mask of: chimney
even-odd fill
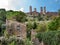
[[[40,11],[41,9],[40,13],[43,14],[43,7],[40,7]]]
[[[46,7],[44,7],[44,14],[46,14]]]
[[[32,15],[32,6],[30,6],[29,10],[30,8],[30,15]]]

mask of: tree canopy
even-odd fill
[[[16,16],[16,21],[21,22],[25,22],[26,20],[26,14],[25,13],[20,11]]]

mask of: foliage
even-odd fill
[[[32,21],[31,23],[30,21],[26,24],[27,28],[27,31],[30,31],[33,27]]]
[[[36,31],[39,32],[43,32],[47,31],[47,27],[46,23],[40,23],[42,24],[38,24]]]
[[[15,45],[15,42],[14,41],[9,44],[10,45]]]
[[[31,39],[31,33],[32,27],[33,27],[31,22],[30,21],[26,24],[27,28],[27,38]]]
[[[0,34],[1,36],[3,32],[2,28],[2,24],[5,24],[6,22],[6,10],[4,9],[0,9]]]
[[[26,20],[26,14],[25,13],[20,11],[20,13],[16,15],[16,21],[21,22],[25,22]]]
[[[37,23],[34,21],[33,23],[29,21],[26,26],[27,26],[27,38],[31,39],[31,31],[32,29],[36,29],[37,27]]]
[[[28,39],[25,40],[25,45],[33,45],[31,41]]]
[[[4,9],[0,9],[0,20],[4,21],[5,23],[6,19],[6,10]]]
[[[4,36],[5,38],[9,38],[9,35],[7,30],[4,31]]]
[[[6,17],[8,18],[6,19],[12,19],[12,21],[14,17],[15,19],[15,17],[19,12],[18,11],[14,11],[10,10],[11,11],[7,11]]]
[[[60,43],[60,31],[50,31],[50,32],[38,33],[36,37],[41,41],[39,42],[43,41],[45,43],[43,44],[50,45],[59,45]]]
[[[53,30],[58,30],[58,29],[60,26],[60,17],[56,17],[55,19],[51,21],[48,25],[48,30],[51,31],[49,30],[55,31]]]
[[[15,38],[13,37],[14,38],[10,37],[9,39],[4,38],[4,40],[3,38],[1,42],[0,40],[0,44],[3,45],[32,45],[32,43],[33,42],[29,41],[29,39],[22,40],[16,37]]]
[[[38,18],[39,21],[44,20],[43,18],[44,17],[39,14],[37,18]]]
[[[26,26],[27,26],[27,30],[30,31],[28,30],[36,29],[37,28],[37,24],[34,20],[34,22],[29,21]]]
[[[37,23],[35,21],[33,24],[33,29],[36,29],[37,27]]]

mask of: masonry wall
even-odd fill
[[[18,37],[22,37],[20,38],[25,39],[26,37],[26,25],[15,21],[8,20],[6,23],[7,23],[7,27],[6,27],[8,32],[10,35],[14,35]]]

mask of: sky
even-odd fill
[[[55,12],[59,10],[57,9],[60,9],[60,0],[1,0],[0,3],[0,8],[5,8],[7,10],[14,10],[18,11],[29,12],[29,6],[33,6],[32,7],[34,11],[34,8],[37,8],[37,11],[40,12],[40,7],[42,7],[46,6],[46,10],[51,12]]]

